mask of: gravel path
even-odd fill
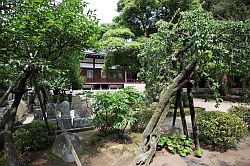
[[[216,103],[216,102],[217,101],[213,100],[206,101],[203,99],[194,98],[194,106],[197,107],[201,107],[206,109],[206,111],[210,111],[217,110],[225,112],[231,107],[234,106],[241,106],[239,105],[250,106],[246,104],[244,103],[238,103],[236,102],[224,101],[221,103],[220,104],[218,108],[215,107]]]

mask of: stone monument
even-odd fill
[[[70,111],[70,105],[68,101],[63,101],[61,104],[60,110],[61,112],[61,119],[63,123],[65,128],[68,129],[72,128],[71,120]]]

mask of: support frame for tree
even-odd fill
[[[160,129],[165,119],[168,112],[168,110],[170,106],[170,102],[175,92],[177,91],[184,86],[187,82],[189,78],[189,77],[194,70],[196,65],[196,61],[194,58],[189,65],[174,79],[172,83],[161,91],[159,102],[158,106],[147,126],[142,135],[141,145],[140,150],[135,162],[136,165],[149,165],[154,154],[156,150],[157,143],[159,139],[160,133]]]

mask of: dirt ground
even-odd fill
[[[95,131],[86,131],[77,133],[83,144],[84,152],[81,156],[80,160],[84,166],[132,166],[138,149],[138,143],[140,139],[139,135],[132,136],[137,141],[120,144],[115,141],[111,139],[104,141],[92,135]],[[236,148],[229,150],[226,152],[222,153],[205,149],[203,149],[204,155],[200,158],[195,157],[192,154],[186,157],[181,157],[178,155],[170,154],[165,150],[157,151],[150,166],[250,166],[250,133],[248,138],[236,144]],[[50,149],[46,150],[37,152],[29,153],[23,155],[23,162],[22,162],[24,166],[75,166],[75,163],[66,163],[61,160],[57,157],[52,154]],[[200,99],[195,99],[195,106],[206,108],[207,111],[216,110],[215,106],[215,101],[204,102],[204,100]],[[240,105],[240,103],[223,102],[219,108],[220,111],[225,111],[233,105]],[[162,128],[164,132],[171,131],[172,118],[167,118]],[[175,127],[177,130],[181,130],[181,122],[180,118],[177,118]],[[191,123],[190,116],[186,116],[187,124],[189,129],[191,129]]]

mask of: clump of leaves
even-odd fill
[[[250,128],[250,108],[245,106],[233,106],[235,107],[231,107],[228,111],[230,113],[232,113],[238,116],[245,122],[246,122],[246,123],[248,127],[249,130]]]
[[[234,142],[247,137],[248,133],[247,128],[247,126],[237,115],[218,111],[210,111],[208,112],[204,111],[199,113],[197,117],[197,123],[199,128],[200,138],[201,142],[202,142],[206,145],[211,145],[215,149],[213,150],[225,151],[232,147]]]
[[[45,123],[40,121],[36,121],[38,122],[35,122],[22,126],[15,131],[13,136],[14,138],[14,142],[16,149],[20,152],[40,150],[51,146],[53,143],[55,139],[56,135],[55,130],[55,126],[51,123],[49,123],[50,129],[51,129],[51,133],[48,133]]]
[[[191,153],[192,149],[191,147],[194,141],[190,138],[187,138],[186,135],[180,134],[175,134],[171,136],[163,136],[165,135],[160,136],[160,138],[158,142],[158,146],[162,147],[166,147],[169,151],[175,154],[177,153],[178,154],[183,157],[184,157]]]
[[[123,135],[125,129],[128,124],[132,124],[134,123],[136,119],[134,116],[135,111],[140,111],[141,107],[144,104],[141,94],[131,87],[128,87],[116,92],[105,92],[97,94],[95,102],[92,106],[94,108],[96,116],[95,117],[93,121],[96,126],[105,131],[108,133],[111,131],[118,131],[118,135],[119,134]]]
[[[131,130],[134,132],[143,132],[151,118],[154,112],[154,111],[149,109],[145,109],[141,111],[137,111],[134,115],[135,119],[136,118],[135,122],[131,125]]]
[[[196,157],[202,157],[203,153],[203,151],[199,149],[197,150],[195,150],[194,153]]]

